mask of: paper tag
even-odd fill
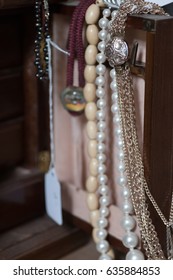
[[[63,221],[62,216],[62,205],[61,192],[61,188],[60,183],[56,175],[55,168],[51,168],[45,175],[45,200],[46,212],[49,217],[57,223],[57,224],[62,225]]]

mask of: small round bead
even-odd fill
[[[84,71],[84,77],[86,81],[86,82],[90,83],[94,83],[96,78],[96,67],[93,65],[86,65]]]
[[[105,139],[105,133],[103,132],[98,132],[97,135],[96,140],[97,138],[97,141],[103,142]]]
[[[104,76],[98,76],[95,81],[95,84],[98,86],[103,86],[105,84],[105,80]]]
[[[102,195],[107,195],[109,191],[109,189],[107,185],[101,185],[99,188],[99,193]]]
[[[118,98],[118,93],[116,92],[115,91],[112,95],[112,101],[116,102],[115,101],[117,102]]]
[[[85,109],[85,115],[87,119],[92,121],[95,120],[97,111],[97,108],[95,102],[90,102],[86,104]]]
[[[97,141],[93,140],[90,140],[88,144],[88,153],[91,158],[95,158],[97,154]]]
[[[110,9],[104,9],[103,12],[103,16],[108,17],[112,14],[111,13]]]
[[[100,197],[99,201],[101,206],[108,206],[110,203],[110,197],[106,195],[105,195],[101,197]]]
[[[100,87],[96,90],[96,96],[99,98],[101,98],[105,96],[105,92],[104,88]]]
[[[98,180],[99,184],[106,184],[108,180],[108,177],[106,175],[102,174],[100,175],[98,175]]]
[[[97,158],[98,162],[103,163],[106,161],[106,157],[105,154],[101,153],[99,153],[98,155],[97,153]]]
[[[113,80],[110,84],[110,89],[111,87],[112,91],[116,91],[117,89],[117,83],[114,81]]]
[[[98,163],[97,159],[92,158],[89,165],[89,168],[91,175],[96,176],[97,176],[98,172]]]
[[[100,19],[98,23],[100,28],[106,28],[108,24],[109,20],[108,22],[108,19],[103,17],[103,18]]]
[[[106,105],[106,103],[104,99],[99,99],[97,102],[97,106],[99,109],[103,109]]]
[[[106,69],[105,65],[101,64],[98,64],[96,67],[96,73],[99,75],[103,75],[105,73]]]
[[[98,50],[97,52],[97,47],[94,45],[88,45],[85,51],[85,58],[86,64],[91,65],[95,65],[96,61],[97,54]]]
[[[125,175],[121,175],[118,180],[119,185],[121,186],[125,186],[127,183],[127,179]]]
[[[96,88],[95,84],[91,83],[86,83],[83,90],[84,97],[87,102],[91,102],[95,100],[96,94]]]
[[[97,210],[99,205],[99,203],[97,195],[94,193],[88,193],[87,196],[87,205],[90,211]]]
[[[111,260],[112,259],[111,256],[110,256],[107,254],[102,254],[99,258],[99,260]]]
[[[122,239],[123,245],[127,248],[133,248],[137,246],[138,244],[138,236],[133,232],[128,232],[128,233],[124,235]]]
[[[96,59],[98,63],[104,63],[106,61],[106,57],[103,53],[99,53],[96,55]]]
[[[105,152],[105,148],[106,148],[104,143],[98,143],[97,148],[98,153],[102,153]]]
[[[136,223],[135,219],[131,216],[129,215],[125,215],[122,219],[121,223],[124,230],[131,230],[135,227]]]
[[[97,135],[97,125],[95,121],[88,121],[86,126],[87,134],[89,138],[89,139],[93,140],[96,139]]]
[[[119,107],[117,103],[115,103],[111,106],[111,110],[113,114],[120,112],[119,111]]]
[[[97,243],[96,248],[98,252],[102,253],[102,254],[107,252],[109,249],[109,243],[105,240],[101,240],[101,241]]]
[[[116,73],[115,69],[111,69],[110,74],[110,75],[112,79],[116,77]]]
[[[102,174],[105,173],[106,169],[106,166],[103,164],[98,164],[98,174]]]
[[[97,229],[96,232],[96,234],[98,238],[98,240],[104,240],[106,237],[108,233],[107,230],[103,229]]]
[[[98,228],[106,228],[108,225],[108,220],[106,218],[102,217],[100,218],[99,218],[97,222]]]
[[[102,217],[107,217],[109,214],[109,208],[105,206],[101,206],[99,210],[101,218]]]
[[[95,4],[91,4],[88,8],[85,15],[85,20],[87,24],[94,24],[98,21],[100,13],[100,8]]]
[[[123,187],[122,191],[121,192],[123,197],[125,198],[129,198],[130,196],[130,191],[128,187]]]
[[[88,192],[95,192],[96,191],[98,187],[98,183],[97,178],[93,176],[89,176],[87,179],[86,184],[86,188]]]
[[[98,36],[100,40],[106,40],[107,38],[107,34],[108,34],[106,30],[101,30],[100,32],[99,30]]]
[[[100,121],[104,120],[105,116],[105,112],[102,110],[98,110],[96,113],[96,117],[98,121]]]
[[[131,202],[129,201],[125,201],[127,202],[124,202],[122,206],[124,214],[125,213],[127,213],[132,214],[133,212],[133,206]]]
[[[100,121],[97,123],[97,127],[99,131],[104,131],[106,127],[106,122],[104,121]]]
[[[97,45],[98,41],[99,41],[98,32],[99,32],[98,27],[94,24],[92,24],[88,26],[86,30],[86,37],[89,44],[93,45]]]
[[[134,250],[130,250],[127,254],[126,256],[126,260],[144,260],[144,256],[142,252],[141,251],[137,249],[132,249]]]
[[[102,52],[106,51],[105,50],[106,45],[105,41],[101,41],[97,44],[99,45],[97,46],[99,51]]]

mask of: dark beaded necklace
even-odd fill
[[[35,9],[36,29],[35,50],[35,63],[37,71],[36,76],[37,77],[41,80],[45,78],[48,78],[48,49],[46,40],[50,37],[49,34],[49,9],[48,0],[41,0],[43,1],[36,0],[35,3]]]
[[[84,111],[85,105],[85,100],[83,94],[83,88],[85,84],[84,73],[85,61],[84,57],[85,45],[84,47],[83,31],[85,16],[86,11],[91,4],[95,2],[95,0],[81,0],[78,6],[74,10],[70,24],[68,38],[68,51],[70,54],[67,61],[67,80],[66,84],[67,88],[62,92],[61,96],[61,100],[63,105],[65,109],[69,111],[72,115],[77,115]],[[78,82],[79,86],[73,86],[74,70],[74,64],[76,58],[78,65]]]

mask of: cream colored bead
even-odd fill
[[[94,102],[90,102],[86,104],[85,109],[85,115],[87,119],[92,121],[96,119],[97,106],[96,105]]]
[[[91,83],[86,83],[83,90],[84,95],[85,99],[87,102],[91,102],[95,100],[96,96],[96,85]]]
[[[94,193],[88,193],[87,196],[87,205],[89,210],[92,211],[97,210],[99,205],[98,196]]]
[[[93,158],[92,158],[89,165],[89,168],[91,175],[96,176],[97,176],[98,172],[98,163],[97,159]]]
[[[86,82],[90,83],[94,83],[96,79],[96,67],[92,65],[87,65],[84,70],[84,77],[86,81]]]
[[[86,37],[89,44],[93,45],[97,45],[99,41],[98,32],[99,32],[98,27],[94,24],[92,24],[88,26],[86,30]]]
[[[115,255],[113,249],[111,247],[110,249],[107,253],[107,255],[108,255],[113,259],[115,259]]]
[[[93,227],[97,227],[97,225],[99,217],[99,210],[97,209],[98,210],[91,211],[90,214],[90,220],[91,224]]]
[[[100,7],[105,7],[105,5],[103,1],[104,0],[96,0],[96,4]]]
[[[88,144],[88,153],[91,158],[95,158],[97,154],[97,141],[95,140],[90,140]]]
[[[97,238],[97,234],[98,228],[94,228],[92,231],[92,237],[95,243],[98,243],[99,241],[98,236]]]
[[[87,24],[93,24],[97,22],[99,18],[100,12],[100,8],[95,4],[91,4],[88,8],[85,15],[85,20]]]
[[[88,45],[85,51],[85,58],[86,64],[91,65],[95,65],[96,61],[96,56],[98,52],[97,47],[94,45]]]
[[[97,126],[95,121],[88,121],[86,127],[87,134],[89,138],[89,139],[93,140],[96,139],[97,133]]]
[[[86,182],[86,190],[89,192],[96,192],[96,191],[98,187],[98,182],[96,177],[94,176],[89,176]]]

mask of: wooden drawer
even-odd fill
[[[0,94],[0,121],[5,120],[12,118],[18,117],[22,115],[24,110],[22,91],[22,75],[19,69],[14,70],[16,71],[12,71],[15,73],[10,73],[5,75],[0,76],[0,89],[1,87]]]
[[[19,163],[23,160],[24,148],[24,129],[23,120],[22,118],[14,121],[8,122],[3,122],[0,126],[0,168],[10,166],[14,166],[14,165]]]

